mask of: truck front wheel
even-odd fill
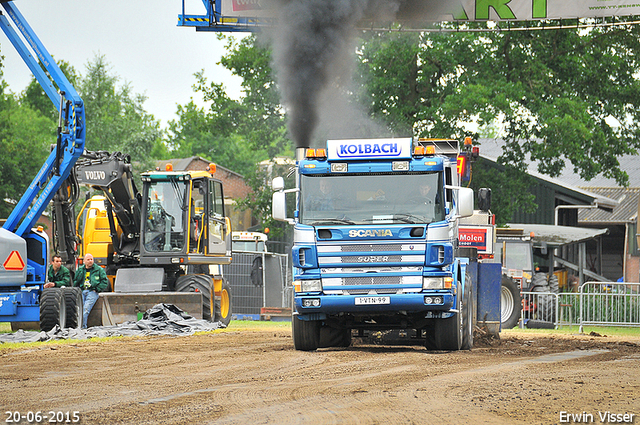
[[[317,349],[319,345],[320,335],[320,322],[316,320],[304,321],[306,320],[301,320],[296,316],[292,316],[292,335],[295,349],[302,351],[313,351]]]
[[[473,299],[473,282],[472,284],[470,273],[467,271],[466,276],[463,303],[462,307],[463,317],[463,324],[464,332],[463,336],[462,349],[467,350],[471,350],[473,346],[473,339],[474,321],[473,314],[474,310]]]
[[[461,349],[463,341],[464,329],[463,313],[461,308],[462,304],[461,299],[464,295],[459,289],[456,298],[455,310],[458,311],[451,317],[444,319],[437,319],[434,326],[435,346],[437,350],[456,351]],[[458,282],[458,288],[461,287],[460,282]]]

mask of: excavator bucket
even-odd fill
[[[88,326],[104,326],[120,324],[129,321],[136,321],[141,319],[145,311],[160,303],[166,303],[175,305],[193,317],[199,319],[203,319],[203,294],[199,292],[162,292],[164,273],[163,268],[128,268],[118,270],[115,281],[114,292],[103,292],[94,306],[88,318]]]

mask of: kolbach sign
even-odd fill
[[[448,0],[399,0],[399,8],[395,18],[399,21],[424,22],[453,21],[522,21],[547,19],[599,18],[599,17],[640,15],[640,0]],[[241,18],[230,20],[238,23],[245,18],[273,18],[272,2],[268,0],[221,0],[215,3],[216,12],[223,17]]]

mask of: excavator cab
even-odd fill
[[[180,265],[195,264],[229,264],[231,254],[231,230],[229,221],[225,214],[222,183],[203,171],[189,172],[151,172],[142,174],[143,186],[142,204],[143,218],[141,225],[140,252],[141,264],[157,265],[168,264]]]

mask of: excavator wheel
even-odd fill
[[[66,325],[70,328],[79,329],[82,327],[83,311],[83,305],[82,292],[79,287],[63,287],[62,290],[64,295],[64,299],[66,314]]]
[[[51,287],[43,289],[40,299],[40,330],[47,332],[51,330],[57,325],[61,328],[66,328],[66,316],[65,299],[62,288]]]
[[[203,319],[210,321],[214,318],[215,308],[215,298],[213,295],[213,282],[210,276],[205,274],[186,274],[178,277],[175,284],[175,288],[176,292],[201,292],[203,301]]]
[[[231,321],[232,315],[232,301],[230,287],[227,281],[223,279],[222,282],[222,286],[221,295],[215,297],[215,310],[214,321],[221,322],[227,327]]]

